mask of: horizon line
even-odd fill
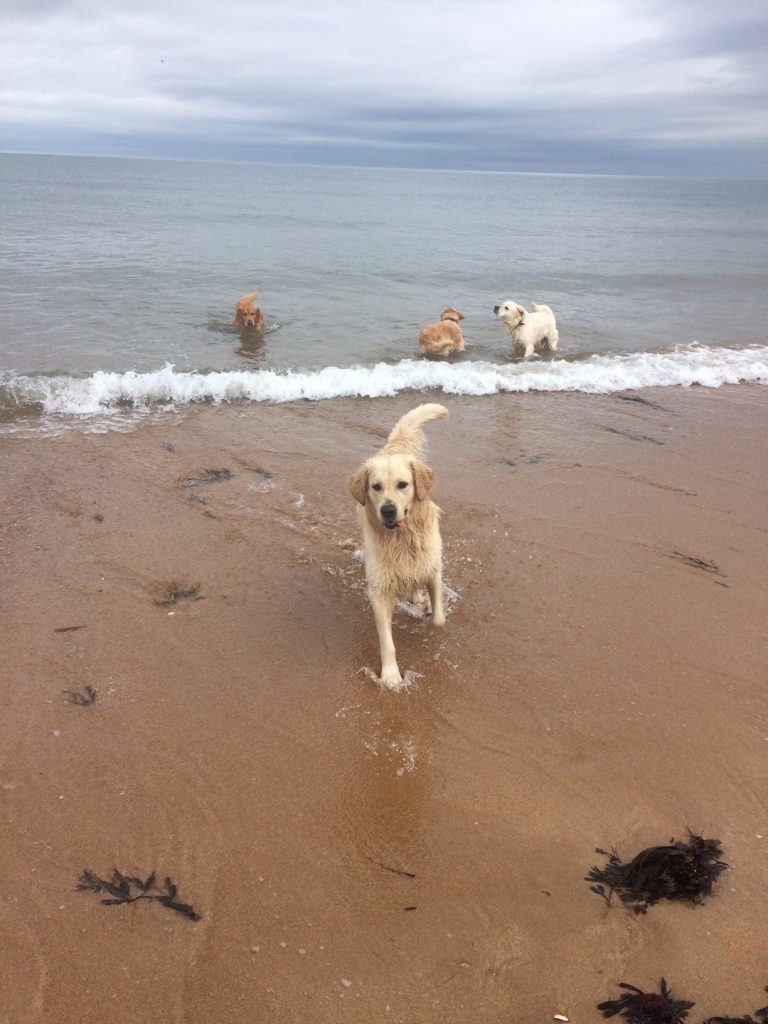
[[[466,174],[550,177],[638,178],[643,179],[674,180],[766,182],[766,178],[745,176],[725,177],[721,175],[697,175],[689,173],[646,173],[640,172],[516,170],[510,169],[413,167],[372,164],[346,164],[257,160],[248,160],[232,158],[126,154],[112,154],[85,152],[74,153],[38,150],[12,150],[0,149],[0,156],[32,156],[83,159],[127,160],[178,163],[209,164],[231,166],[255,166],[280,168],[379,171],[456,174]]]

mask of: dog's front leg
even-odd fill
[[[445,616],[443,606],[443,588],[441,572],[438,571],[435,575],[429,582],[428,587],[432,609],[432,623],[434,626],[441,627],[445,624]]]
[[[369,596],[373,610],[380,646],[381,666],[381,679],[384,684],[390,686],[400,684],[402,679],[396,660],[396,654],[392,634],[392,619],[394,604],[394,599],[387,597],[375,592],[369,592]]]

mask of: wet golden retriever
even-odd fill
[[[235,315],[234,326],[241,331],[261,332],[264,328],[264,317],[260,308],[256,305],[254,300],[258,297],[258,291],[254,291],[239,298],[235,305]]]
[[[422,328],[419,334],[419,349],[422,354],[434,356],[444,356],[465,350],[465,343],[462,331],[459,325],[459,321],[464,319],[464,315],[451,306],[441,312],[440,322],[426,325]]]
[[[423,425],[430,420],[448,417],[448,411],[440,404],[428,403],[419,406],[403,416],[392,430],[384,447],[363,463],[349,481],[349,490],[359,504],[358,515],[362,530],[367,584],[380,644],[382,684],[395,686],[402,682],[392,635],[392,616],[396,599],[401,596],[421,603],[424,587],[429,591],[433,626],[444,626],[442,575],[442,542],[439,529],[440,510],[428,497],[434,481],[432,470],[421,460],[425,447]]]

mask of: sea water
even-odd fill
[[[768,182],[753,181],[269,166],[0,154],[0,412],[6,420],[19,410],[91,418],[123,408],[178,407],[193,401],[317,401],[344,395],[388,395],[406,389],[482,395],[499,391],[609,391],[674,385],[768,380]],[[556,356],[520,361],[492,307],[510,297],[528,308],[534,302],[550,304],[557,316],[561,344]],[[450,304],[462,311],[467,350],[446,363],[418,357],[417,331]],[[257,288],[267,324],[262,338],[239,333],[232,324],[235,299]]]

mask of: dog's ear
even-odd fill
[[[434,484],[434,475],[432,469],[419,460],[412,460],[412,469],[417,500],[425,500]]]
[[[369,470],[364,464],[358,470],[350,479],[348,484],[348,488],[351,494],[358,503],[364,506],[368,487],[368,482]]]
[[[522,306],[518,305],[516,306],[518,313],[519,313],[521,318],[520,322],[522,323],[525,319],[526,311]]]

